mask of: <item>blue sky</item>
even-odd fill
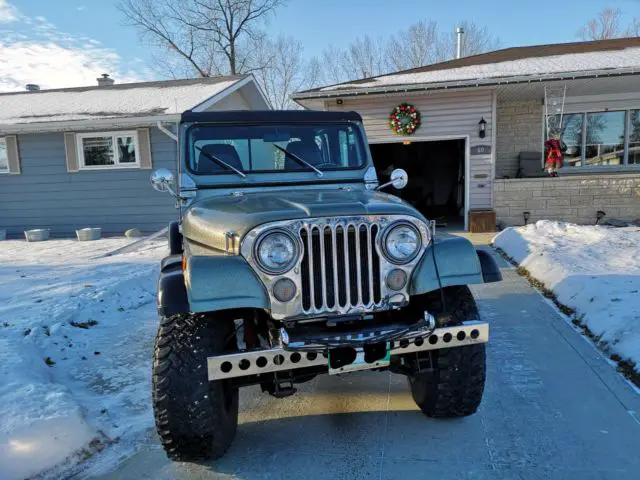
[[[266,27],[272,34],[283,33],[301,40],[308,56],[319,54],[327,44],[344,45],[364,34],[386,37],[420,19],[436,20],[441,27],[453,29],[459,20],[471,20],[482,26],[486,25],[501,41],[503,47],[577,40],[576,32],[587,20],[605,7],[621,8],[627,21],[640,16],[640,0],[539,0],[527,2],[516,0],[452,0],[448,1],[408,0],[397,2],[390,0],[289,0],[288,5],[279,10]],[[21,88],[28,77],[45,85],[54,86],[94,83],[95,72],[108,71],[122,79],[157,79],[148,49],[140,43],[136,31],[123,25],[122,17],[115,7],[116,0],[0,0],[0,90]],[[48,71],[50,79],[41,79]]]

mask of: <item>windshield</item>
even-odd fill
[[[192,172],[203,175],[266,172],[306,171],[315,172],[360,168],[367,162],[359,129],[356,125],[348,124],[309,125],[300,124],[283,125],[195,125],[188,129],[188,167]]]

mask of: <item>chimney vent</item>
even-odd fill
[[[108,74],[102,74],[101,77],[97,78],[98,86],[102,87],[105,86],[109,86],[114,84],[114,79],[110,78]]]
[[[27,84],[25,88],[26,88],[26,91],[32,92],[41,90],[40,89],[40,86],[36,84]]]
[[[456,34],[457,38],[456,43],[456,59],[462,58],[463,54],[463,46],[464,30],[461,26],[456,29]]]

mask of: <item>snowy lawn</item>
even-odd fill
[[[52,240],[40,243],[17,241],[0,241],[0,479],[24,478],[53,468],[64,469],[106,447],[110,455],[123,455],[133,449],[137,440],[153,425],[150,397],[150,366],[153,340],[157,323],[154,301],[159,260],[166,254],[166,240],[145,244],[139,251],[102,258],[97,257],[130,243],[127,239],[105,239],[93,242],[79,242],[72,240]]]
[[[494,244],[521,265],[534,277],[555,293],[559,302],[576,310],[576,318],[594,334],[599,342],[612,354],[617,354],[621,359],[635,363],[635,372],[640,374],[640,227],[617,228],[594,226],[582,226],[552,221],[539,221],[526,227],[508,228],[495,237]]]

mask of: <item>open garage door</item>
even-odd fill
[[[464,139],[450,140],[382,143],[374,143],[369,145],[380,183],[388,181],[391,171],[395,168],[403,168],[408,172],[409,182],[405,189],[391,192],[415,206],[427,219],[436,220],[438,226],[454,229],[465,229],[465,192],[466,184],[465,173],[466,151]]]

